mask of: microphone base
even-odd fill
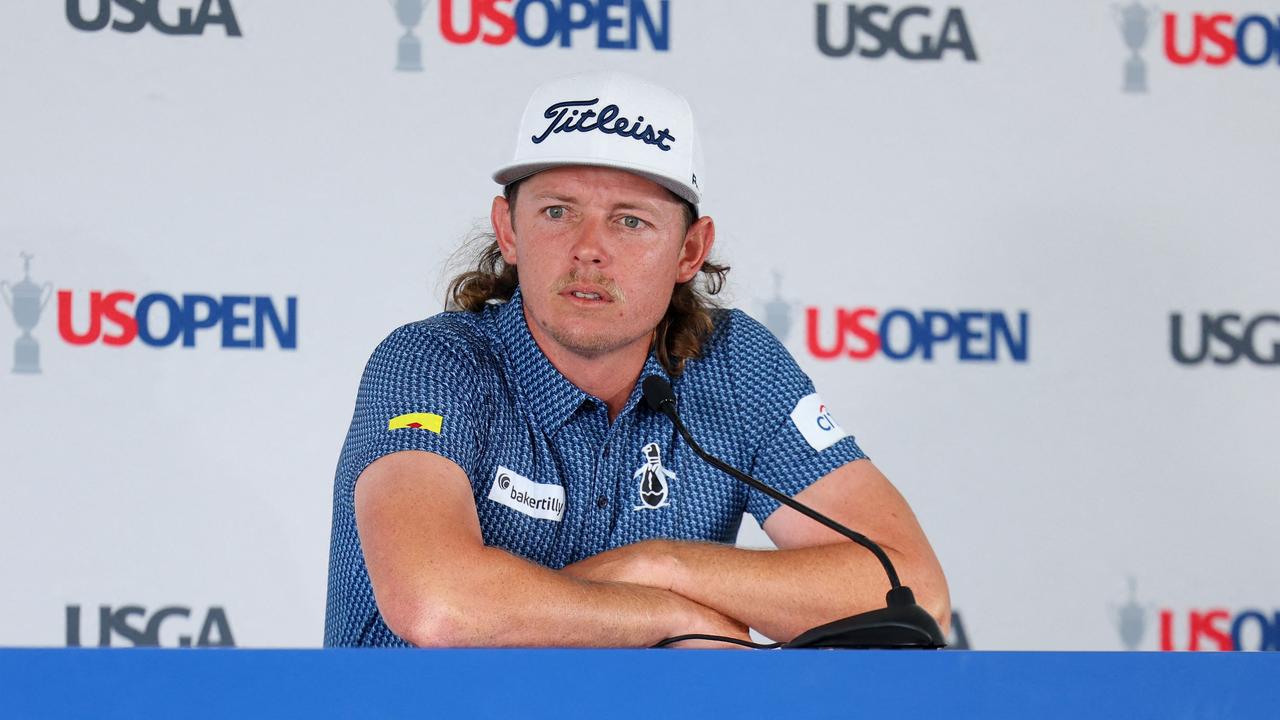
[[[946,642],[936,621],[920,605],[912,603],[884,608],[837,620],[808,630],[781,647],[786,648],[881,649],[939,649],[946,646]]]

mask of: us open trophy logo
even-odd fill
[[[1145,632],[1148,615],[1148,609],[1138,604],[1136,596],[1136,580],[1132,577],[1128,577],[1129,591],[1129,602],[1122,606],[1112,608],[1114,618],[1122,643],[1126,650],[1132,651],[1137,650],[1141,643]]]
[[[1132,55],[1125,63],[1123,91],[1127,93],[1147,93],[1146,65],[1139,53],[1145,44],[1156,15],[1156,9],[1143,6],[1136,1],[1124,7],[1113,6],[1113,11],[1124,40]]]
[[[24,262],[24,278],[13,285],[6,281],[0,281],[0,293],[23,334],[15,340],[13,373],[24,374],[40,374],[39,345],[30,333],[38,323],[41,313],[52,294],[52,282],[38,285],[31,280],[29,271],[30,261],[33,256],[22,252],[20,256]]]
[[[774,297],[765,303],[765,313],[764,324],[781,342],[785,343],[791,327],[792,304],[783,299],[780,294],[781,282],[781,273],[774,269],[773,273],[774,283]]]
[[[398,20],[405,29],[405,34],[399,39],[396,70],[400,71],[419,72],[423,70],[421,41],[413,33],[413,29],[420,23],[427,0],[391,0],[394,9]]]

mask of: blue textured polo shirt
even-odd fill
[[[326,646],[403,646],[407,644],[388,629],[377,609],[356,528],[353,501],[356,479],[369,464],[387,454],[407,450],[431,451],[457,463],[470,479],[484,542],[554,569],[610,549],[652,538],[733,542],[745,510],[763,523],[779,504],[705,463],[678,437],[670,421],[643,403],[642,382],[652,374],[671,379],[651,353],[622,412],[611,424],[605,403],[574,386],[550,362],[530,335],[518,290],[509,303],[489,305],[481,312],[448,312],[396,329],[372,354],[360,383],[355,411],[336,471],[325,631]],[[792,495],[842,465],[865,455],[835,422],[792,357],[762,325],[738,310],[718,310],[701,358],[687,362],[684,373],[672,382],[683,421],[706,451]]]

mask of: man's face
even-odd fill
[[[666,312],[675,284],[690,280],[697,273],[713,242],[714,230],[709,219],[701,219],[687,229],[682,203],[658,184],[625,171],[583,166],[569,166],[540,172],[521,183],[512,209],[504,198],[495,198],[492,217],[505,262],[517,266],[527,321],[536,340],[553,360],[562,350],[589,359],[623,349],[648,348],[653,330]]]

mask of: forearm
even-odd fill
[[[378,598],[379,605],[393,630],[413,644],[423,646],[480,647],[558,646],[563,647],[644,647],[670,636],[687,632],[724,632],[715,622],[700,623],[715,614],[680,595],[662,589],[621,583],[584,580],[545,568],[497,549],[486,547],[477,549],[457,567],[467,567],[469,571],[443,570],[421,574],[416,591],[404,592],[397,598]]]
[[[563,571],[588,580],[618,581],[670,590],[699,604],[746,623],[774,640],[789,640],[807,629],[858,613],[885,607],[889,581],[874,554],[785,506],[769,516],[762,527],[782,550],[757,552],[724,545],[654,539],[609,550],[566,567]],[[797,495],[797,499],[876,540],[890,558],[903,584],[911,588],[918,603],[936,619],[945,633],[950,623],[950,603],[945,577],[932,548],[904,499],[869,461],[861,460],[840,467]]]
[[[787,550],[749,550],[709,543],[663,542],[660,551],[670,555],[670,589],[680,595],[742,621],[772,639],[786,642],[807,629],[850,615],[884,607],[889,583],[880,562],[866,549],[847,542]],[[947,590],[939,568],[927,561],[915,563],[892,548],[885,548],[903,583],[913,588],[919,603],[937,618],[945,633],[950,612]]]
[[[360,545],[378,608],[388,628],[411,644],[423,646],[646,646],[670,636],[693,632],[746,635],[745,626],[664,588],[626,585],[611,578],[584,578],[552,570],[496,548],[485,546],[469,481],[461,468],[446,458],[429,453],[402,452],[386,456],[369,465],[356,485],[355,506]]]

